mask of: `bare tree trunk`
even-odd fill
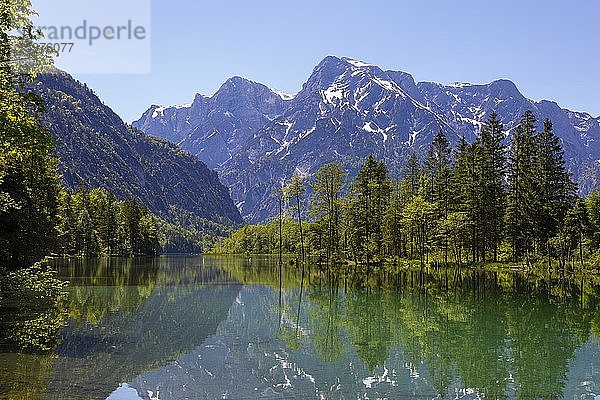
[[[579,237],[579,251],[581,267],[583,268],[584,264],[583,257],[583,236],[582,232],[580,232]]]
[[[282,214],[283,210],[281,193],[279,196],[279,255],[279,306],[281,311],[282,303],[282,275],[283,253],[282,240],[283,220],[283,216]]]
[[[301,253],[302,267],[304,271],[305,259],[305,254],[304,243],[303,232],[302,221],[300,203],[300,199],[299,195],[296,195],[297,205],[298,216],[299,226],[301,245]]]
[[[546,247],[548,263],[548,269],[549,273],[551,270],[552,262],[552,258],[551,252],[550,243],[548,240],[546,243]]]

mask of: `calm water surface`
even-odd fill
[[[527,276],[521,273],[488,273],[448,270],[406,272],[386,281],[393,281],[386,290],[360,288],[344,278],[333,282],[325,274],[307,273],[304,281],[293,267],[286,268],[280,282],[276,259],[198,256],[128,259],[57,260],[61,277],[70,281],[68,312],[69,320],[51,354],[20,353],[3,348],[0,352],[0,398],[21,399],[279,399],[386,399],[487,398],[518,399],[555,398],[600,400],[600,282],[578,277],[572,280]]]

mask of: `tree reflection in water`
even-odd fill
[[[61,275],[72,283],[57,315],[55,329],[37,330],[48,333],[47,340],[36,339],[54,350],[45,354],[8,347],[6,337],[28,337],[23,343],[32,343],[32,336],[14,334],[18,327],[2,314],[4,345],[0,354],[0,398],[104,398],[125,381],[141,394],[163,387],[161,398],[179,399],[194,393],[201,398],[256,394],[255,387],[263,385],[259,392],[266,395],[335,398],[454,397],[466,394],[488,398],[564,398],[600,392],[598,371],[600,313],[599,307],[600,280],[587,276],[560,277],[513,271],[456,270],[451,268],[403,269],[396,272],[373,270],[366,283],[360,276],[310,268],[303,280],[301,268],[287,265],[280,270],[277,258],[197,257],[130,259],[86,259],[57,263]],[[25,313],[30,320],[40,314]]]
[[[402,352],[407,364],[416,374],[428,376],[437,393],[443,396],[454,390],[457,382],[488,398],[562,398],[575,351],[594,338],[598,339],[600,280],[594,277],[537,275],[530,272],[438,269],[400,271],[397,276],[371,277],[367,283],[354,279],[352,289],[344,290],[344,277],[332,277],[327,274],[313,276],[303,303],[302,324],[306,325],[305,346],[309,343],[322,361],[335,364],[350,353],[355,353],[370,371],[385,365],[393,350]],[[268,277],[273,273],[267,269],[232,269],[231,273],[246,284],[257,282],[275,287]],[[293,277],[287,277],[287,293],[297,293]],[[297,351],[303,344],[294,342],[292,348]],[[383,282],[388,282],[386,289],[377,289]]]

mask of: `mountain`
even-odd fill
[[[457,83],[449,85],[427,82],[416,82],[410,74],[398,71],[385,71],[376,66],[352,59],[329,56],[319,63],[300,91],[294,96],[283,95],[260,84],[238,78],[229,79],[212,97],[197,96],[192,106],[159,107],[154,105],[133,125],[147,133],[167,138],[216,168],[224,184],[230,187],[233,199],[248,222],[259,222],[275,215],[276,205],[272,190],[295,173],[310,176],[323,164],[333,161],[341,162],[353,176],[364,157],[371,153],[385,159],[394,175],[398,174],[408,156],[413,150],[423,155],[437,132],[442,129],[455,145],[462,136],[471,141],[475,138],[483,122],[495,110],[505,124],[508,142],[512,131],[525,111],[530,110],[537,116],[540,127],[545,118],[551,119],[564,147],[567,164],[579,184],[582,194],[588,193],[600,183],[600,120],[586,113],[569,111],[550,101],[535,102],[523,96],[510,80],[499,80],[483,85]],[[215,146],[216,137],[227,145]]]
[[[127,125],[88,88],[62,71],[40,76],[30,89],[45,101],[46,109],[41,122],[57,140],[56,148],[64,184],[73,190],[82,185],[110,190],[119,198],[136,198],[146,204],[151,211],[169,221],[176,221],[180,213],[192,214],[196,218],[230,226],[244,222],[229,195],[228,189],[222,185],[216,173],[208,169],[204,163],[166,140],[149,136]]]
[[[213,97],[207,97],[197,94],[192,103],[173,107],[164,107],[153,105],[134,126],[150,127],[154,135],[165,138],[186,150],[190,150],[205,162],[209,168],[215,168],[223,164],[242,148],[242,144],[248,142],[254,134],[285,110],[287,101],[266,86],[237,77],[226,81]]]

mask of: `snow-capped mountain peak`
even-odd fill
[[[311,175],[323,164],[333,161],[341,162],[353,175],[363,158],[372,153],[386,160],[393,174],[398,174],[408,154],[415,150],[423,154],[437,132],[442,129],[455,144],[461,136],[474,141],[486,118],[495,110],[504,123],[509,136],[525,110],[532,110],[540,123],[546,118],[550,118],[565,148],[567,162],[585,194],[600,181],[600,140],[600,119],[586,114],[561,109],[556,103],[547,101],[536,102],[525,98],[511,80],[500,79],[487,84],[415,82],[409,73],[398,71],[385,71],[375,65],[345,57],[328,56],[319,63],[296,95],[286,95],[259,83],[236,77],[230,79],[211,97],[197,96],[191,107],[152,107],[133,125],[149,133],[164,137],[178,144],[218,170],[222,181],[231,188],[233,198],[248,222],[263,221],[272,215],[277,204],[272,197],[273,182],[280,182],[298,171]]]

